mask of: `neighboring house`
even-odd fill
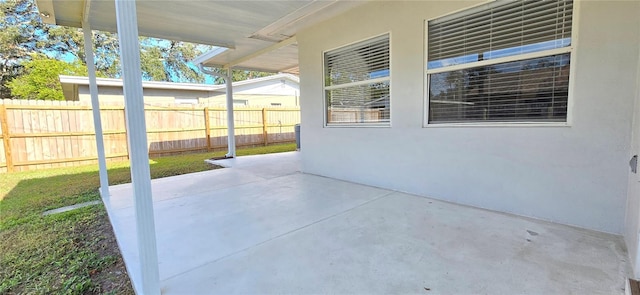
[[[290,74],[277,74],[271,76],[235,82],[233,83],[234,99],[234,105],[239,106],[272,107],[270,106],[295,107],[299,106],[299,80],[297,76]],[[185,83],[157,82],[148,81],[143,83],[145,102],[149,104],[199,104],[224,107],[226,103],[225,85],[216,85]],[[66,100],[90,102],[89,82],[87,77],[67,76],[60,75],[60,80]],[[120,103],[124,102],[121,79],[99,78],[97,80],[100,102],[105,103]]]
[[[233,84],[233,97],[234,105],[239,106],[264,106],[299,107],[299,77],[294,75],[285,73],[265,77],[235,82]],[[224,85],[220,85],[218,89],[214,92],[212,97],[199,100],[205,104],[223,106],[226,104],[226,97]]]

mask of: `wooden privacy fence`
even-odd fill
[[[329,122],[351,123],[362,122],[377,121],[381,120],[385,118],[385,116],[387,120],[389,118],[389,114],[388,110],[380,109],[371,109],[349,108],[333,108],[328,110],[328,114]]]
[[[9,172],[52,167],[81,165],[96,162],[97,154],[91,107],[80,102],[62,101],[38,101],[0,100],[0,137],[3,143],[0,147],[0,172]],[[153,157],[170,155],[187,152],[220,150],[227,147],[227,123],[226,109],[195,105],[191,107],[167,105],[168,106],[146,106],[145,111],[149,155]],[[295,142],[294,126],[300,121],[299,108],[251,108],[241,107],[234,110],[236,142],[237,147],[263,145],[275,143]],[[100,108],[106,157],[108,161],[128,159],[128,150],[126,136],[125,108],[121,105],[101,105]]]

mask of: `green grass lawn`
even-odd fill
[[[5,174],[0,174],[0,294],[34,293],[39,294],[133,294],[106,212],[102,204],[53,215],[41,216],[44,211],[88,201],[99,200],[98,188],[99,184],[97,165],[91,165]],[[150,159],[151,179],[202,171],[214,168],[203,162],[206,158],[223,156],[226,152],[192,154]],[[129,162],[108,163],[109,181],[111,185],[130,182]],[[237,150],[237,156],[282,152],[295,150],[295,143],[262,147],[242,149]]]

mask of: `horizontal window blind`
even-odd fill
[[[430,78],[430,96],[429,121],[433,123],[492,122],[562,122],[566,120],[567,110],[570,55],[564,54],[534,59],[505,63],[492,66],[476,67],[462,70],[433,74]]]
[[[389,36],[386,35],[331,51],[325,53],[325,86],[337,85],[368,80],[378,77],[389,77]]]
[[[376,123],[389,122],[390,115],[389,96],[389,81],[379,83],[371,84],[327,90],[325,94],[330,105],[328,111],[328,123]]]
[[[330,51],[324,53],[325,81],[325,97],[327,109],[326,118],[327,125],[346,124],[388,123],[390,119],[390,59],[389,34],[378,37]]]
[[[573,13],[573,2],[569,0],[548,1],[497,1],[437,19],[428,22],[427,68],[429,93],[428,123],[462,123],[507,122],[523,123],[536,122],[566,122],[569,91],[569,74],[571,55],[571,40]],[[567,50],[556,50],[564,46]]]
[[[460,13],[434,20],[428,22],[428,52],[429,68],[434,68],[470,62],[570,46],[571,38],[573,11],[573,1],[569,0],[543,1],[497,1],[483,9]]]

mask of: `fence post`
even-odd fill
[[[125,128],[125,134],[124,132],[126,146],[127,150],[126,155],[127,153],[127,160],[131,159],[130,158],[129,148],[128,135],[128,130],[127,121],[126,110],[124,106],[123,105],[122,111],[123,109],[123,117]]]
[[[204,110],[205,128],[206,138],[207,150],[208,152],[211,151],[210,132],[210,122],[209,107],[205,107]]]
[[[7,168],[7,172],[13,172],[14,170],[12,155],[11,150],[10,138],[6,108],[3,104],[0,108],[0,122],[3,138],[4,150]]]
[[[262,119],[263,131],[263,135],[264,145],[267,146],[268,144],[267,124],[267,110],[268,109],[264,108],[262,110]]]

